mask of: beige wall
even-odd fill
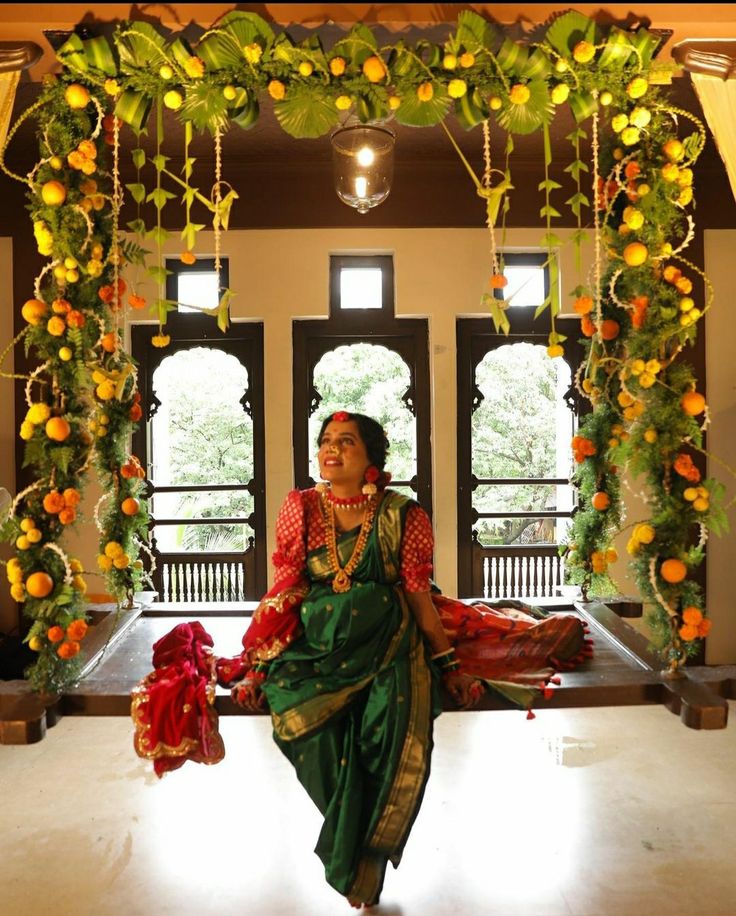
[[[0,378],[0,485],[14,495],[15,491],[15,438],[16,426],[14,418],[13,383],[12,379]],[[9,344],[13,337],[13,283],[12,240],[8,238],[0,238],[0,275],[6,278],[0,286],[0,353]],[[16,625],[16,607],[9,595],[4,574],[0,582],[0,632],[8,632]],[[0,371],[9,374],[13,373],[14,357],[12,350],[0,366]],[[11,554],[11,547],[0,543],[0,559],[6,560]]]
[[[436,579],[448,594],[456,590],[456,388],[455,316],[479,316],[479,297],[486,288],[489,271],[488,238],[486,230],[420,229],[358,229],[354,230],[296,230],[232,231],[223,238],[223,254],[230,258],[230,282],[236,293],[232,306],[233,320],[264,321],[266,408],[267,515],[269,555],[273,548],[273,523],[283,496],[293,484],[291,429],[291,327],[293,319],[327,317],[330,254],[382,253],[395,255],[396,315],[429,318],[430,340],[435,535],[437,539]],[[735,340],[729,317],[728,293],[722,291],[708,320],[709,399],[714,417],[709,447],[734,466],[736,461],[733,430],[735,406],[733,356],[726,355]],[[709,544],[709,610],[716,626],[709,642],[709,661],[736,663],[736,624],[729,595],[734,535]],[[736,233],[712,232],[706,235],[707,268],[717,289],[729,290],[729,254],[736,241]],[[82,558],[86,568],[94,569],[97,536],[91,520],[94,496],[86,500],[87,525],[69,546]],[[575,271],[573,251],[566,245],[560,253],[563,297],[581,280]],[[540,243],[541,229],[509,231],[505,242],[508,248],[534,248]],[[626,573],[625,552],[622,544],[616,571],[621,592],[632,595],[637,591]],[[201,233],[198,250],[202,256],[213,253],[212,235]],[[629,521],[643,516],[630,499]],[[142,284],[139,291],[153,299],[153,290]],[[12,422],[1,424],[10,441]],[[102,588],[94,580],[89,585],[93,592]]]

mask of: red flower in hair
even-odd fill
[[[350,416],[348,412],[343,410],[335,412],[332,416],[332,420],[338,422],[345,422],[349,420]]]
[[[379,479],[380,473],[378,469],[373,465],[369,465],[364,474],[364,477],[367,483],[375,483]]]

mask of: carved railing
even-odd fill
[[[472,593],[474,597],[481,597],[493,600],[503,598],[534,598],[557,597],[561,594],[560,588],[564,583],[564,559],[559,556],[557,545],[484,547],[475,541],[472,545]]]
[[[203,604],[217,602],[232,602],[250,600],[257,597],[254,592],[254,551],[252,546],[244,553],[185,554],[166,553],[158,559],[155,581],[161,602],[182,602]]]

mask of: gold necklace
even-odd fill
[[[337,547],[335,508],[332,502],[323,496],[321,503],[325,519],[326,537],[326,545],[331,566],[334,573],[332,588],[335,593],[345,593],[351,588],[351,576],[361,560],[373,522],[377,504],[375,496],[370,498],[364,514],[359,533],[352,553],[344,568],[341,567]]]

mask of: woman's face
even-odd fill
[[[355,420],[343,421],[332,421],[326,426],[321,438],[318,453],[319,468],[322,478],[330,483],[359,490],[364,478],[365,471],[370,464],[365,444],[361,438]]]

